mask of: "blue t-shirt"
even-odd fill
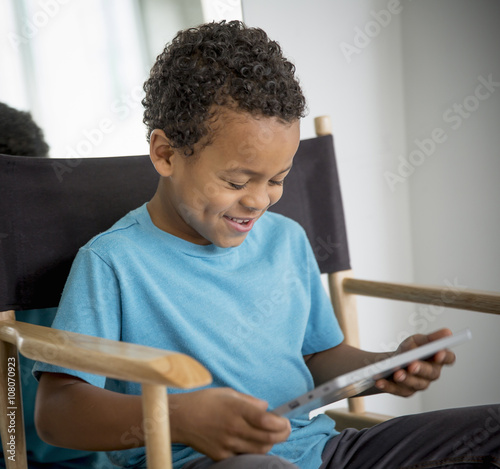
[[[264,214],[240,246],[231,248],[196,245],[162,231],[153,224],[145,204],[120,220],[109,230],[97,236],[78,251],[52,327],[101,337],[182,352],[201,362],[212,374],[214,387],[228,387],[267,401],[272,408],[313,389],[313,380],[302,356],[337,346],[343,337],[326,294],[312,250],[302,228],[290,219],[271,213]],[[336,433],[332,419],[322,415],[312,420],[306,418],[292,420],[292,434],[286,442],[274,446],[271,452],[293,462],[303,469],[317,469],[321,463],[321,454],[325,444]],[[45,371],[66,373],[77,376],[94,385],[132,394],[140,394],[140,384],[122,382],[37,362],[34,373]],[[201,455],[184,445],[173,444],[174,469]],[[113,453],[122,462],[140,466],[144,461],[144,448]],[[171,393],[185,391],[170,389]]]

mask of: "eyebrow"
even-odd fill
[[[251,176],[257,176],[260,174],[259,173],[249,169],[245,168],[233,168],[235,169],[230,169],[223,171],[224,173],[229,174],[235,174],[235,173],[239,174],[243,174]],[[282,174],[288,171],[292,168],[293,164],[292,165],[276,174],[275,176]]]

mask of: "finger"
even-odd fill
[[[427,360],[418,360],[411,363],[406,367],[408,373],[430,379],[437,379],[438,376],[443,365],[450,365],[454,363],[456,359],[456,355],[451,351],[446,349],[436,353],[433,357]]]
[[[395,376],[393,380],[396,385],[410,389],[414,391],[418,391],[422,390],[427,389],[431,382],[439,377],[439,370],[434,374],[435,378],[431,378],[423,377],[418,375],[414,375],[407,373],[403,370],[398,371],[402,373],[395,373]]]
[[[446,349],[436,353],[434,357],[434,362],[440,364],[445,365],[449,365],[453,364],[456,360],[456,356],[455,353],[447,349]]]
[[[264,412],[268,409],[268,405],[267,401],[260,399],[257,398],[250,395],[238,393],[238,397],[244,401],[245,401],[250,405],[259,409]]]
[[[433,332],[429,334],[416,334],[412,336],[413,342],[417,347],[442,338],[453,335],[452,334],[451,330],[447,328],[443,328]]]
[[[284,428],[278,431],[268,431],[253,427],[246,422],[241,422],[230,428],[229,433],[237,439],[248,442],[252,445],[262,446],[263,445],[273,445],[285,441],[288,437],[291,431],[290,423],[287,420]]]
[[[407,369],[400,369],[393,373],[392,380],[386,380],[390,383],[393,382],[398,386],[407,388],[414,391],[427,389],[431,382],[436,380],[440,377],[442,365],[437,363],[417,361],[410,364]],[[392,385],[391,389],[395,388]]]
[[[401,345],[401,351],[405,351],[413,349],[450,335],[451,335],[451,330],[444,328],[427,335],[420,334],[416,334],[410,337],[404,342]],[[456,357],[454,353],[447,349],[443,349],[435,354],[430,358],[424,361],[429,361],[444,365],[448,365],[454,363],[456,359]],[[418,367],[419,361],[415,361],[413,365],[409,365],[407,368],[412,372],[412,367]]]
[[[409,396],[418,391],[427,389],[432,380],[419,376],[415,376],[406,372],[407,371],[402,369],[396,371],[393,375],[392,379],[386,379],[378,380],[374,385],[385,392],[401,396]]]
[[[242,414],[246,421],[254,428],[272,432],[281,432],[286,431],[290,426],[288,419],[278,416],[267,411],[268,406],[267,402],[248,396],[244,396],[247,402],[247,404],[243,410]]]
[[[455,354],[451,352],[447,351],[443,351],[436,355],[433,359],[425,361],[420,361],[414,362],[407,367],[408,373],[430,379],[437,379],[439,373],[444,365],[452,365],[455,361]]]
[[[411,376],[415,376],[426,379],[431,380],[435,380],[439,378],[443,364],[439,360],[433,361],[417,361],[410,364],[407,368],[407,374]]]
[[[429,342],[432,341],[440,339],[452,335],[452,331],[450,329],[446,328],[442,328],[427,335]]]
[[[245,453],[253,453],[264,454],[270,451],[274,444],[281,443],[287,439],[291,431],[290,423],[286,418],[284,427],[278,431],[270,431],[255,427],[246,420],[244,412],[236,418],[227,423],[223,433],[219,435],[223,450],[234,454]],[[272,414],[271,417],[277,417]],[[279,418],[280,422],[283,419]]]
[[[397,383],[384,379],[376,381],[375,385],[377,388],[387,393],[403,397],[408,397],[414,394],[417,391],[407,387],[399,383]]]

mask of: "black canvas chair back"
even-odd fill
[[[270,210],[280,213],[297,221],[305,229],[322,273],[331,273],[350,269],[350,262],[344,214],[332,134],[301,141],[293,163],[293,167],[285,180],[283,197]]]
[[[72,159],[50,159],[0,155],[0,310],[22,310],[57,306],[72,262],[79,248],[98,233],[107,229],[128,212],[148,201],[154,194],[158,181],[158,176],[148,156]],[[332,272],[349,269],[349,258],[344,218],[332,137],[330,135],[302,141],[294,160],[294,167],[286,179],[283,198],[271,209],[297,220],[306,230],[322,272]]]
[[[57,306],[72,262],[79,248],[95,235],[105,230],[128,212],[149,200],[157,188],[158,176],[147,156],[74,160],[8,156],[0,155],[0,370],[4,379],[0,380],[0,425],[4,454],[12,455],[9,440],[8,396],[16,405],[15,460],[6,459],[7,468],[28,469],[26,440],[24,432],[21,390],[28,390],[28,397],[33,394],[32,384],[21,382],[22,373],[30,371],[25,366],[22,372],[18,351],[28,359],[37,360],[122,380],[140,382],[144,413],[146,450],[148,467],[165,469],[172,468],[169,439],[168,401],[167,386],[188,389],[204,386],[211,382],[211,375],[200,363],[184,354],[122,342],[116,342],[89,336],[60,332],[28,322],[17,321],[13,310],[40,309]]]
[[[105,230],[129,211],[148,201],[156,190],[158,176],[148,156],[72,159],[51,159],[0,155],[0,310],[22,310],[57,306],[72,262],[79,248],[95,235]]]

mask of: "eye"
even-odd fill
[[[241,190],[245,188],[246,187],[246,183],[244,184],[237,184],[229,182],[228,183],[233,189],[237,190]]]
[[[284,179],[282,180],[277,181],[275,180],[271,180],[268,182],[272,185],[279,186],[283,186],[284,184]]]

